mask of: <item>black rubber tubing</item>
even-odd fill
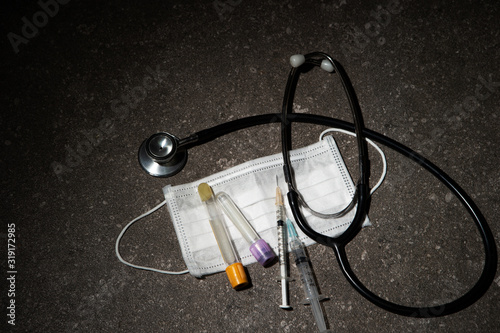
[[[409,307],[390,302],[376,295],[365,287],[356,276],[350,267],[345,250],[344,245],[331,244],[343,273],[346,278],[355,289],[368,300],[377,306],[386,310],[400,315],[421,318],[426,318],[443,316],[458,312],[473,304],[485,294],[493,281],[497,270],[497,250],[494,237],[484,217],[474,202],[456,182],[437,166],[415,151],[404,145],[380,133],[364,128],[363,133],[365,137],[377,142],[395,151],[412,160],[428,171],[447,187],[459,200],[471,216],[482,238],[485,254],[483,271],[475,285],[465,294],[453,301],[445,304],[429,307]],[[278,123],[282,122],[280,113],[270,113],[242,118],[218,125],[214,127],[200,131],[180,141],[180,149],[188,149],[209,142],[226,134],[250,127],[272,123]],[[354,124],[338,119],[312,114],[287,114],[287,121],[299,123],[307,123],[343,129],[354,133]]]
[[[292,121],[281,121],[281,135],[284,177],[288,187],[288,192],[287,196],[289,204],[297,225],[306,235],[318,243],[334,248],[346,244],[359,233],[369,207],[368,183],[370,171],[367,146],[363,130],[364,126],[363,117],[355,91],[349,78],[342,65],[327,54],[322,52],[314,52],[304,55],[304,63],[298,67],[292,67],[289,73],[285,89],[282,107],[282,120],[287,118],[288,114],[293,114],[293,107],[295,94],[300,75],[316,66],[320,66],[323,61],[330,63],[334,72],[338,75],[351,111],[358,150],[359,178],[356,184],[356,192],[351,203],[356,202],[355,214],[348,228],[339,237],[329,237],[318,232],[309,226],[300,209],[299,191],[295,187],[293,173],[290,160],[290,151],[292,147]]]

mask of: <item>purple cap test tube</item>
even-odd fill
[[[273,251],[266,241],[260,238],[248,221],[228,195],[224,192],[220,192],[216,196],[218,202],[224,212],[240,232],[245,240],[250,244],[250,251],[259,263],[264,267],[270,264],[276,257]]]

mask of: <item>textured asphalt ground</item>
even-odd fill
[[[224,273],[197,279],[189,275],[170,276],[134,269],[119,263],[114,253],[115,238],[128,221],[163,201],[161,187],[187,183],[252,159],[280,152],[278,125],[267,125],[235,133],[191,150],[188,163],[182,172],[168,180],[148,176],[137,163],[137,151],[142,141],[157,131],[167,131],[180,137],[240,117],[279,111],[292,53],[327,52],[342,64],[352,80],[362,109],[366,127],[396,139],[423,154],[449,174],[470,194],[488,221],[498,243],[500,236],[499,211],[500,165],[498,121],[500,114],[499,26],[500,6],[497,1],[274,1],[222,0],[210,1],[42,1],[2,3],[0,150],[1,208],[1,331],[39,332],[315,332],[315,324],[309,308],[301,304],[303,293],[293,266],[290,289],[293,311],[281,311],[277,265],[266,269],[254,264],[247,267],[253,287],[237,292],[231,289]],[[364,229],[346,250],[360,279],[382,297],[408,305],[435,305],[459,297],[473,285],[481,272],[484,257],[479,236],[470,218],[449,191],[416,165],[386,149],[389,168],[386,182],[373,197],[369,214],[373,226]],[[331,299],[322,303],[332,332],[495,332],[500,326],[500,275],[495,281],[479,301],[459,313],[435,319],[402,317],[377,308],[354,291],[341,274],[332,251],[316,244],[308,248],[321,292]],[[166,207],[130,228],[120,247],[125,258],[139,264],[174,270],[186,269]],[[335,77],[316,70],[301,78],[294,111],[332,116],[350,121],[348,106]],[[301,147],[315,142],[323,126],[296,125],[293,143]],[[352,138],[338,134],[337,139],[347,165],[356,179],[356,147]],[[380,159],[370,150],[373,180],[380,171]]]

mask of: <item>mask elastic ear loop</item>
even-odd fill
[[[386,176],[387,172],[387,161],[384,153],[378,145],[371,140],[367,138],[365,138],[368,143],[369,144],[374,148],[375,148],[380,155],[382,160],[382,172],[378,182],[376,184],[370,191],[370,195],[372,195],[380,186],[383,182]],[[326,134],[330,132],[338,132],[346,134],[353,136],[356,136],[356,133],[338,128],[332,128],[324,130],[320,135],[319,138],[320,142]]]
[[[115,247],[115,252],[118,258],[123,264],[139,269],[151,271],[165,274],[178,275],[185,274],[189,272],[189,270],[180,271],[176,272],[162,270],[154,268],[137,265],[131,263],[123,259],[119,251],[119,246],[121,239],[129,227],[133,225],[134,223],[147,216],[154,212],[166,204],[166,199],[158,205],[147,212],[135,218],[128,223],[122,230],[118,236],[116,240]]]

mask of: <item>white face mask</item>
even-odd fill
[[[208,215],[197,192],[198,185],[203,182],[208,183],[215,193],[224,192],[230,196],[262,239],[264,239],[278,254],[277,228],[275,200],[276,186],[276,176],[278,175],[279,185],[284,192],[286,188],[283,177],[282,154],[277,154],[250,161],[191,183],[174,186],[169,185],[163,188],[167,206],[178,238],[184,260],[191,274],[197,277],[223,271],[226,267],[221,255],[208,220]],[[290,155],[298,190],[311,208],[322,213],[331,213],[339,211],[349,204],[355,192],[355,188],[335,142],[330,135],[312,145],[291,151]],[[311,227],[319,233],[334,237],[346,230],[354,215],[355,209],[340,218],[332,219],[319,218],[303,208],[302,213]],[[243,265],[247,265],[256,262],[255,257],[250,253],[248,244],[230,220],[225,218],[227,228]],[[298,230],[299,236],[305,246],[316,243]],[[287,216],[292,217],[286,198],[285,200]],[[363,226],[370,225],[367,217]]]

